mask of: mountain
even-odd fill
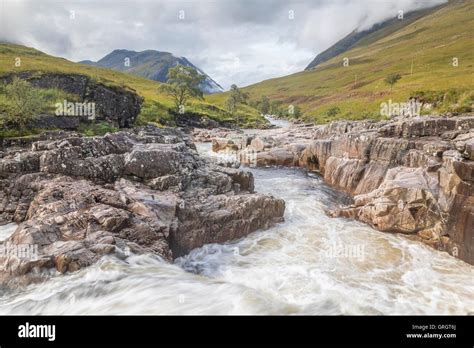
[[[322,63],[345,52],[363,40],[368,41],[382,35],[386,36],[422,17],[437,10],[444,5],[440,5],[440,6],[414,11],[404,14],[403,19],[393,18],[375,24],[369,29],[361,31],[355,30],[344,38],[316,56],[314,60],[304,69],[306,70],[310,70]]]
[[[394,21],[375,27],[374,31],[355,40],[345,52],[332,54],[311,64],[311,69],[287,76],[267,80],[248,86],[242,90],[249,93],[251,105],[266,95],[271,101],[280,101],[282,110],[287,110],[290,105],[299,106],[304,120],[325,123],[335,119],[381,119],[381,105],[390,101],[401,103],[405,102],[413,95],[427,95],[435,101],[433,110],[424,109],[424,112],[439,112],[452,111],[451,105],[458,105],[468,112],[474,103],[474,35],[474,1],[465,1],[455,0],[441,6],[421,12],[407,20]],[[388,75],[393,73],[401,75],[401,79],[393,86],[393,91],[384,81]],[[226,100],[227,92],[208,98],[213,103],[221,104]],[[347,38],[333,46],[347,46]],[[349,60],[349,64],[343,65],[346,56]]]
[[[204,93],[213,93],[222,92],[223,88],[216,82],[201,70],[184,57],[177,57],[170,53],[153,50],[147,50],[139,52],[122,49],[118,49],[113,51],[96,62],[88,60],[82,61],[79,63],[92,65],[111,69],[132,74],[161,82],[165,82],[167,78],[167,74],[169,69],[179,64],[193,68],[206,77],[200,87]]]

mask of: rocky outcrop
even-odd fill
[[[49,269],[65,272],[74,271],[94,263],[106,253],[124,257],[129,253],[153,253],[169,261],[207,243],[222,242],[241,237],[282,220],[284,211],[284,202],[271,196],[254,193],[253,177],[250,172],[217,166],[199,157],[190,139],[178,130],[144,127],[131,132],[120,132],[99,137],[83,137],[73,133],[66,137],[62,133],[29,143],[4,148],[0,162],[0,224],[15,222],[20,225],[10,238],[1,245],[14,250],[25,246],[36,248],[34,255],[20,257],[15,253],[0,254],[0,278],[4,280],[27,274],[37,274]]]
[[[224,138],[228,135],[233,134],[243,134],[243,131],[238,129],[222,128],[214,128],[210,129],[197,127],[192,129],[191,129],[190,133],[195,141],[204,143],[207,142],[212,142],[216,138]]]
[[[258,151],[257,165],[264,166],[271,165],[298,166],[320,172],[326,183],[353,196],[354,203],[331,212],[332,216],[340,216],[358,219],[382,231],[403,233],[418,239],[440,250],[444,250],[470,263],[474,263],[474,164],[473,155],[474,133],[474,115],[466,115],[455,117],[443,117],[439,116],[376,122],[367,121],[355,122],[339,121],[324,126],[298,125],[285,129],[261,131],[252,135],[253,141],[241,151]],[[232,139],[232,134],[227,134],[226,139]],[[221,138],[218,144],[226,144]]]
[[[80,103],[91,102],[95,103],[95,120],[105,120],[119,127],[131,127],[139,113],[143,99],[131,90],[116,86],[108,85],[94,81],[89,76],[78,74],[52,73],[43,73],[32,71],[18,73],[5,75],[0,77],[0,81],[7,84],[11,82],[14,77],[25,79],[34,86],[40,88],[56,88],[77,96]],[[49,124],[53,122],[55,126],[63,126],[64,129],[75,129],[76,120],[71,116],[60,121],[52,120],[48,118],[39,120]]]
[[[205,115],[192,112],[186,111],[182,113],[176,112],[172,112],[173,118],[173,124],[166,124],[172,126],[177,126],[186,129],[200,128],[210,130],[221,127],[231,128],[235,128],[235,124],[231,122],[213,119]],[[208,106],[211,108],[215,108],[215,106]]]

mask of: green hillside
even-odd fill
[[[135,91],[145,99],[138,121],[140,123],[150,122],[160,124],[173,119],[168,110],[173,109],[173,103],[169,97],[159,92],[160,83],[140,77],[99,67],[76,63],[60,58],[48,55],[35,49],[13,44],[0,43],[0,75],[23,71],[53,72],[83,74],[89,76],[96,81],[108,85],[120,86]],[[206,95],[204,101],[196,100],[190,101],[186,111],[201,115],[219,121],[238,123],[243,126],[258,127],[268,122],[254,109],[241,105],[233,117],[224,107],[217,106],[210,103]],[[16,57],[21,59],[21,66],[15,66]],[[0,102],[2,95],[0,93]]]
[[[451,1],[450,3],[414,21],[408,21],[407,25],[395,30],[389,25],[368,35],[349,50],[317,66],[312,70],[298,73],[284,77],[267,80],[250,86],[244,89],[254,101],[264,96],[282,102],[282,109],[286,110],[288,105],[298,105],[302,110],[304,119],[323,123],[335,119],[347,119],[380,118],[380,103],[390,99],[394,102],[405,102],[410,96],[422,93],[435,101],[435,109],[424,112],[467,111],[472,107],[474,84],[473,78],[474,68],[474,1]],[[402,78],[394,85],[392,93],[384,80],[389,73],[399,73]],[[211,102],[222,103],[227,94],[221,94],[208,97]],[[343,61],[345,57],[349,58],[349,66],[343,67]],[[453,58],[458,58],[458,67],[453,66]],[[337,109],[341,111],[335,114],[327,111]],[[401,26],[396,21],[394,25]]]
[[[366,43],[373,42],[380,38],[387,36],[409,24],[414,21],[435,11],[444,5],[414,11],[404,14],[404,19],[400,21],[398,17],[394,17],[379,23],[377,23],[370,28],[362,31],[355,30],[344,38],[316,56],[314,60],[307,66],[305,70],[310,70],[322,63],[347,51],[363,41]]]

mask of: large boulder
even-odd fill
[[[283,219],[284,202],[271,196],[254,193],[254,180],[251,172],[214,165],[201,158],[189,138],[179,130],[163,129],[147,126],[128,132],[121,132],[100,137],[82,137],[75,134],[68,138],[39,140],[31,144],[7,149],[0,161],[0,223],[18,222],[18,229],[2,244],[13,247],[32,246],[35,257],[22,257],[8,253],[0,258],[0,281],[40,272],[46,269],[55,269],[61,273],[74,271],[92,264],[108,253],[124,258],[130,253],[153,253],[169,261],[207,243],[223,242],[244,236],[258,229],[267,227]]]
[[[1,76],[0,81],[4,83],[9,83],[16,77],[27,80],[34,86],[40,88],[55,88],[77,96],[80,102],[90,102],[95,103],[95,118],[98,120],[106,120],[119,127],[131,127],[139,113],[143,99],[133,91],[117,86],[105,85],[95,81],[86,75],[65,73],[43,73],[35,71],[25,71],[27,72],[14,73]],[[65,128],[75,128],[72,124],[70,120],[65,123]],[[55,122],[56,126],[60,126],[62,124]],[[51,122],[44,119],[43,122]]]
[[[258,229],[266,228],[283,220],[285,205],[283,200],[260,194],[245,194],[232,196],[220,195],[210,196],[205,200],[186,202],[178,206],[177,216],[179,221],[179,227],[171,236],[171,247],[174,256],[180,256],[188,253],[194,248],[209,243],[221,243],[226,241],[240,238]]]
[[[437,204],[437,183],[435,179],[428,176],[421,169],[396,167],[389,170],[380,186],[375,190],[369,193],[358,195],[354,197],[354,205],[349,208],[349,216],[355,214],[355,217],[362,221],[370,224],[374,227],[382,231],[398,232],[405,233],[414,233],[434,227],[439,220],[441,211]],[[344,209],[340,215],[344,215]]]

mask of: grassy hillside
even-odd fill
[[[245,88],[253,101],[267,95],[270,100],[277,100],[283,102],[283,106],[296,105],[302,109],[304,119],[323,123],[335,119],[344,119],[380,118],[380,103],[390,99],[394,102],[404,102],[417,91],[422,91],[426,94],[438,96],[437,112],[448,111],[454,103],[466,107],[473,103],[474,43],[474,1],[452,1],[445,6],[394,31],[389,25],[367,36],[348,51],[341,54],[317,66],[314,70],[301,72],[285,77],[268,80]],[[384,80],[389,73],[399,73],[403,77],[395,85],[392,92]],[[221,103],[227,95],[222,94],[209,97],[210,102]],[[336,106],[341,111],[334,115],[327,111]],[[349,66],[343,67],[343,61],[345,57],[349,58]],[[451,65],[455,56],[459,63],[457,67]]]
[[[150,122],[160,124],[173,119],[168,111],[173,108],[172,100],[158,91],[160,83],[140,77],[103,68],[82,64],[74,63],[65,59],[48,55],[35,49],[17,45],[0,43],[0,75],[23,71],[55,72],[83,74],[89,76],[96,81],[109,85],[116,85],[135,91],[145,99],[141,114],[138,119],[138,123]],[[205,101],[191,100],[186,110],[219,121],[238,122],[244,126],[259,126],[268,122],[254,109],[241,106],[234,117],[223,108],[210,103],[205,95]],[[18,68],[15,64],[15,58],[21,58],[21,64]]]
[[[350,49],[363,40],[367,43],[371,41],[373,42],[377,39],[389,35],[414,21],[435,11],[445,5],[440,5],[440,6],[414,11],[404,14],[404,18],[403,21],[395,17],[374,25],[369,29],[362,31],[355,30],[347,36],[330,47],[316,56],[314,60],[307,66],[305,70],[309,70],[314,69],[314,67]]]

